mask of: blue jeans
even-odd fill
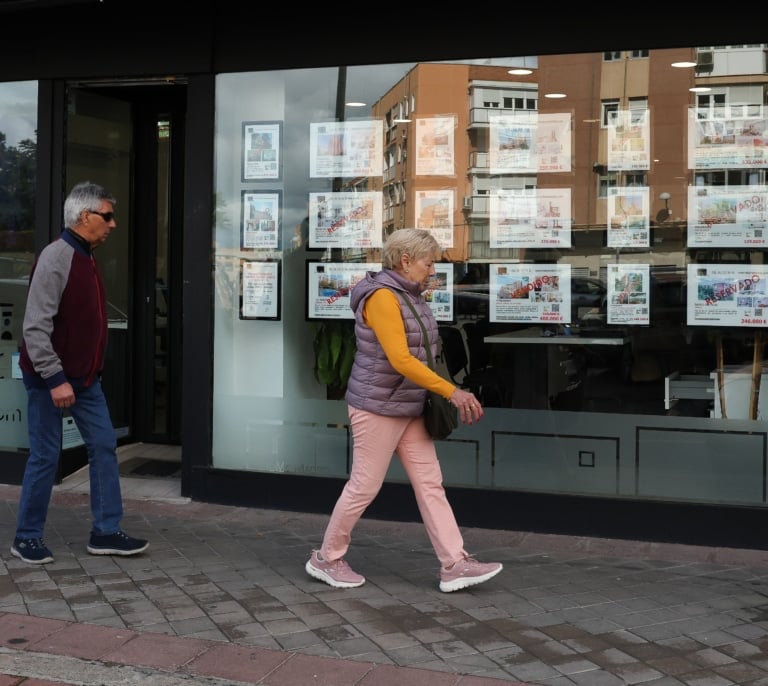
[[[96,381],[91,387],[75,389],[76,401],[69,410],[86,445],[89,469],[92,534],[109,535],[117,532],[123,515],[122,500],[116,451],[116,437],[100,382]],[[63,411],[55,407],[48,389],[28,386],[28,423],[30,451],[24,474],[19,504],[16,536],[22,538],[42,538],[61,452]]]

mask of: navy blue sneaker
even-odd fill
[[[38,538],[22,538],[16,537],[11,548],[12,555],[30,564],[46,564],[54,561],[51,551],[45,546],[42,539]]]
[[[141,539],[132,538],[122,531],[108,535],[98,535],[91,533],[90,540],[86,550],[91,554],[96,555],[108,555],[131,556],[144,552],[149,546],[148,541]]]

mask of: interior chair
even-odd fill
[[[473,392],[480,402],[485,405],[504,406],[505,394],[498,377],[490,367],[475,368],[470,366],[470,361],[463,334],[459,328],[446,325],[439,325],[438,329],[441,342],[441,354],[451,381],[459,387]]]
[[[438,330],[442,348],[441,353],[444,362],[450,379],[456,385],[463,388],[469,374],[469,360],[462,333],[459,329],[451,326],[443,325],[439,325]]]

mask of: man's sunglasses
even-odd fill
[[[91,211],[87,211],[91,214],[99,215],[107,223],[113,220],[114,216],[114,212],[103,212]]]

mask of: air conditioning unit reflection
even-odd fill
[[[463,209],[467,210],[471,210],[473,206],[472,197],[470,196],[465,196],[463,199]]]
[[[713,55],[713,51],[701,51],[697,53],[697,62],[695,70],[699,73],[707,73],[712,72],[714,64]]]

